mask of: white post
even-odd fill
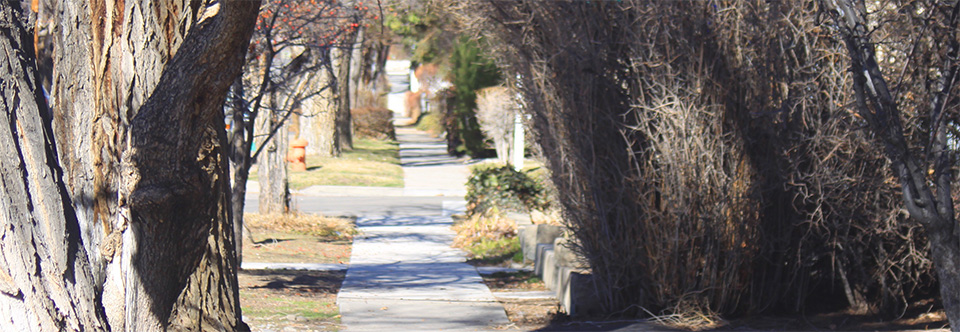
[[[512,162],[516,171],[520,171],[523,167],[524,159],[524,131],[521,112],[517,111],[515,115],[514,124],[514,132],[512,154]]]

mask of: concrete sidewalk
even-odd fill
[[[422,205],[420,210],[408,206],[403,209],[391,209],[389,215],[363,215],[356,221],[361,235],[354,239],[350,263],[345,280],[338,295],[342,323],[347,331],[485,331],[510,324],[503,307],[486,286],[475,268],[465,263],[466,257],[462,251],[451,247],[454,236],[450,214],[464,211],[465,184],[469,171],[463,160],[447,156],[445,142],[410,128],[397,128],[405,184],[404,195],[407,199],[441,198],[439,206]]]
[[[404,173],[404,196],[446,196],[462,198],[467,194],[464,187],[469,175],[469,169],[466,164],[467,158],[455,158],[447,155],[446,142],[439,138],[434,138],[413,128],[407,127],[396,128],[397,138],[400,143],[400,151],[401,163]]]
[[[336,216],[356,216],[360,235],[355,238],[345,280],[339,292],[337,301],[345,331],[486,331],[510,324],[503,307],[486,286],[475,268],[465,263],[466,257],[462,251],[451,247],[453,236],[451,214],[464,212],[465,184],[470,171],[464,159],[447,156],[445,142],[411,128],[397,128],[405,188],[325,187],[310,187],[295,193],[293,203],[299,211]],[[340,269],[344,266],[317,264],[267,264],[245,263],[243,268]],[[246,211],[256,211],[258,190],[255,183],[250,183]]]
[[[449,247],[454,235],[450,228],[450,217],[428,217],[389,217],[363,218],[357,223],[363,235],[354,240],[350,266],[338,297],[342,321],[347,331],[395,331],[399,330],[432,331],[485,331],[509,324],[503,308],[483,282],[475,268],[466,264],[463,252]]]

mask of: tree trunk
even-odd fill
[[[127,304],[142,304],[127,312],[127,330],[171,329],[180,330],[235,330],[247,327],[241,322],[233,232],[230,216],[226,160],[221,157],[225,135],[222,110],[226,92],[239,74],[259,8],[259,1],[221,1],[208,8],[198,24],[186,37],[181,47],[165,69],[155,90],[131,122],[131,150],[124,162],[123,192],[130,192],[126,200],[130,214],[131,244],[124,243],[124,249],[136,247],[135,251],[128,251],[135,271],[127,277]]]
[[[352,131],[350,85],[351,59],[355,42],[358,34],[354,32],[346,35],[343,47],[339,48],[334,48],[331,52],[334,65],[337,69],[335,90],[334,91],[336,103],[336,117],[335,121],[337,138],[340,150],[353,150]]]
[[[301,118],[301,136],[310,142],[306,149],[308,154],[324,157],[339,157],[341,153],[338,135],[336,133],[336,104],[334,100],[334,90],[331,83],[331,88],[327,88],[302,102],[303,114]],[[324,66],[326,70],[321,70],[311,85],[316,88],[335,79],[329,66]],[[328,61],[324,59],[320,61]]]
[[[258,173],[260,186],[259,201],[259,214],[287,213],[289,206],[289,195],[285,159],[287,153],[288,139],[286,121],[282,121],[283,117],[282,110],[277,109],[276,101],[277,96],[272,93],[267,96],[267,102],[269,106],[261,116],[257,118],[259,132],[264,133],[264,137],[274,129],[277,133],[271,138],[265,141],[258,142],[258,146],[264,146],[258,157]]]
[[[186,0],[131,2],[125,5],[100,1],[89,2],[57,1],[57,14],[62,32],[55,34],[53,89],[51,99],[57,138],[61,142],[71,142],[59,145],[67,185],[79,220],[83,243],[90,255],[95,279],[103,281],[107,316],[113,327],[123,327],[124,299],[121,260],[115,259],[120,251],[100,243],[118,242],[125,226],[118,213],[121,156],[128,148],[127,137],[130,120],[156,85],[163,67],[182,42],[183,32],[190,28],[199,12],[199,8],[188,8]],[[139,17],[134,22],[123,17]],[[152,34],[157,38],[143,38]],[[94,23],[93,17],[101,18]]]
[[[349,88],[350,96],[350,108],[357,108],[361,105],[358,99],[360,94],[358,91],[362,85],[362,74],[365,63],[363,55],[363,51],[366,43],[367,34],[364,27],[360,26],[357,33],[351,55],[350,72],[350,84]]]
[[[865,6],[863,0],[842,0],[835,2],[823,2],[824,6],[833,13],[840,34],[847,46],[859,114],[867,121],[871,129],[883,145],[885,153],[900,181],[905,205],[911,217],[921,223],[930,242],[931,254],[940,284],[941,301],[953,331],[960,331],[960,235],[954,214],[951,187],[953,181],[951,167],[955,157],[948,148],[946,125],[940,124],[943,104],[954,84],[960,65],[948,56],[939,70],[941,81],[930,110],[930,117],[934,123],[928,125],[932,139],[930,145],[931,165],[911,152],[902,128],[899,107],[890,91],[877,62],[874,44],[870,40]],[[937,22],[956,29],[960,4],[954,2],[949,22]],[[939,40],[947,43],[951,55],[958,51],[958,42],[955,36]],[[932,169],[932,179],[927,179],[927,169]]]
[[[58,130],[46,130],[47,168],[59,168],[53,148],[53,132],[62,143],[63,182],[59,187],[63,200],[50,197],[46,182],[60,180],[59,172],[48,175],[29,164],[39,160],[34,156],[18,170],[4,169],[3,175],[29,180],[25,189],[3,183],[7,202],[33,207],[50,225],[5,217],[12,227],[4,227],[4,239],[3,290],[4,326],[22,327],[26,330],[241,330],[246,328],[240,319],[232,231],[229,216],[225,163],[220,157],[220,146],[224,139],[222,104],[226,89],[237,75],[259,6],[257,1],[224,1],[202,9],[200,1],[63,2],[57,10],[61,30],[56,36],[53,120],[41,111],[46,126],[55,121]],[[5,107],[19,121],[36,133],[37,127],[19,112],[31,106]],[[9,14],[8,2],[0,2],[4,20],[18,16]],[[39,287],[28,285],[32,276],[45,279]],[[10,59],[32,59],[33,50]],[[14,238],[26,240],[27,246],[14,246]],[[20,134],[26,145],[35,144],[26,134]],[[31,49],[14,41],[12,49]],[[29,93],[19,95],[38,95],[36,84]],[[44,153],[34,145],[29,153]],[[29,196],[13,192],[24,189]]]
[[[88,260],[87,251],[78,247],[81,230],[68,197],[58,160],[49,111],[41,91],[34,59],[33,38],[29,32],[33,26],[20,4],[12,1],[0,1],[0,69],[5,75],[0,90],[0,119],[5,125],[0,127],[0,136],[5,143],[0,145],[0,236],[4,244],[0,248],[0,331],[22,331],[103,330],[107,328],[93,285],[97,283]]]
[[[234,95],[233,104],[229,106],[232,110],[232,124],[228,138],[231,151],[230,155],[231,161],[231,178],[233,182],[231,197],[232,214],[234,222],[234,234],[236,241],[236,251],[238,264],[242,262],[244,225],[243,213],[245,204],[246,186],[248,181],[251,164],[251,145],[253,141],[253,124],[245,119],[246,107],[243,100],[243,80],[239,76],[235,81],[233,87]]]

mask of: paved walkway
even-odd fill
[[[445,143],[409,128],[398,128],[405,183],[403,194],[407,200],[422,202],[419,206],[387,210],[381,215],[363,214],[358,220],[357,224],[362,235],[355,238],[348,272],[338,296],[342,323],[347,331],[388,331],[405,330],[428,331],[467,331],[490,330],[509,323],[502,306],[483,283],[475,268],[465,263],[465,257],[462,251],[450,247],[454,234],[450,229],[451,224],[450,213],[463,210],[464,185],[469,171],[461,160],[446,156]],[[386,197],[379,199],[397,201],[404,198]]]
[[[357,222],[364,235],[355,239],[350,264],[345,281],[338,295],[338,302],[343,323],[348,331],[382,331],[405,330],[432,331],[465,331],[492,330],[495,326],[509,324],[502,306],[483,283],[475,268],[467,264],[461,251],[450,247],[453,236],[449,217],[435,216],[431,217],[394,217],[362,218]]]
[[[424,133],[408,127],[397,128],[397,138],[400,143],[400,151],[401,163],[404,173],[404,196],[450,196],[462,199],[466,193],[464,186],[469,176],[469,169],[464,163],[467,159],[459,158],[454,158],[447,155],[446,144],[442,139],[434,138]]]
[[[338,296],[342,325],[348,331],[486,331],[510,324],[503,308],[483,282],[476,269],[466,263],[462,250],[451,248],[453,237],[450,214],[464,211],[465,183],[469,174],[465,160],[447,156],[445,142],[410,128],[397,128],[405,188],[383,188],[316,186],[296,192],[293,197],[295,206],[299,211],[335,216],[358,216],[357,225],[361,235],[355,238],[349,265],[317,264],[268,264],[244,263],[244,268],[347,269],[346,277]],[[248,194],[247,211],[256,211],[256,197]]]

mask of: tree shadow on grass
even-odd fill
[[[262,245],[273,244],[290,241],[291,241],[295,239],[283,238],[285,239],[272,238],[268,238],[263,240],[254,242],[253,244],[256,245]]]
[[[248,287],[255,289],[270,289],[276,291],[319,294],[337,294],[341,287],[346,274],[346,271],[317,271],[295,270],[245,270],[240,273],[255,277],[258,281]]]

